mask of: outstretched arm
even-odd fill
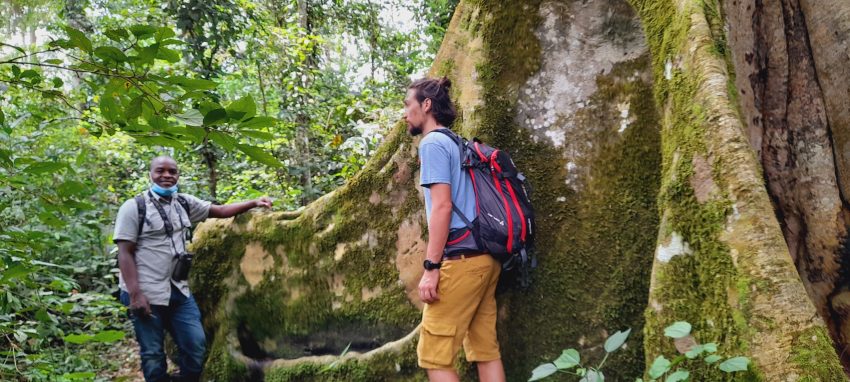
[[[260,207],[271,208],[272,202],[269,197],[264,196],[260,198],[243,202],[234,203],[223,205],[214,205],[210,206],[209,215],[210,218],[229,218],[247,211],[256,207]]]

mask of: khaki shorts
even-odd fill
[[[496,331],[497,310],[495,296],[495,291],[501,268],[500,263],[488,254],[469,258],[443,261],[438,286],[438,302],[425,305],[417,352],[419,366],[428,369],[453,369],[456,355],[462,343],[468,361],[473,362],[490,361],[500,359],[499,346]]]

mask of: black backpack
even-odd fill
[[[536,258],[529,255],[533,242],[535,224],[534,213],[530,199],[530,186],[524,176],[516,167],[508,153],[484,144],[476,138],[471,143],[448,129],[438,129],[436,131],[448,136],[457,143],[460,151],[461,167],[469,175],[473,185],[478,215],[473,221],[469,221],[459,209],[453,205],[453,210],[464,222],[468,226],[466,231],[471,233],[479,250],[487,252],[502,262],[505,271],[517,266],[525,273],[530,268],[536,267]],[[459,244],[468,233],[460,233],[460,235],[451,235],[446,246],[446,253],[450,254],[454,249],[455,243]],[[524,286],[527,282],[527,277],[522,277]]]

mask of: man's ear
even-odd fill
[[[427,113],[428,112],[430,111],[432,104],[432,102],[430,98],[426,98],[426,99],[422,101],[422,105],[423,111]]]

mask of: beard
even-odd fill
[[[409,125],[408,127],[408,131],[410,135],[414,137],[419,135],[423,133],[423,128],[420,126]]]

